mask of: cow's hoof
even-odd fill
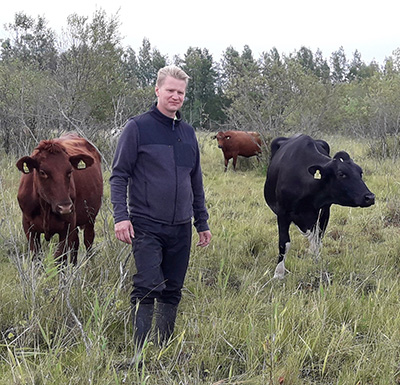
[[[278,263],[278,264],[275,270],[274,277],[272,278],[276,279],[276,278],[281,280],[284,279],[286,270],[285,267],[283,260],[282,262]]]
[[[278,273],[276,271],[273,278],[276,279],[283,280],[285,276],[285,274],[283,273]]]

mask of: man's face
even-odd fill
[[[186,88],[186,82],[183,80],[179,80],[174,78],[168,75],[160,87],[156,86],[155,91],[158,99],[157,108],[165,115],[174,118],[177,111],[182,107],[184,100]]]

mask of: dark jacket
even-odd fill
[[[198,232],[208,230],[208,214],[205,206],[205,202],[198,144],[193,127],[179,119],[180,115],[175,120],[164,115],[154,106],[151,110],[141,115],[129,119],[120,137],[114,158],[112,174],[110,179],[111,189],[111,199],[114,209],[114,219],[115,223],[135,217],[143,217],[158,222],[170,225],[188,223],[194,216],[194,224]],[[129,214],[126,201],[128,187],[128,192]]]

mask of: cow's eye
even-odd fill
[[[342,179],[348,178],[347,177],[347,175],[341,171],[338,172],[338,177]]]
[[[39,175],[43,178],[48,178],[48,176],[46,172],[42,170],[39,170]]]

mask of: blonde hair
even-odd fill
[[[174,65],[170,65],[164,67],[159,70],[157,76],[156,85],[157,87],[161,87],[163,83],[167,76],[170,76],[176,79],[180,80],[184,80],[186,84],[187,85],[190,78],[182,69]]]

